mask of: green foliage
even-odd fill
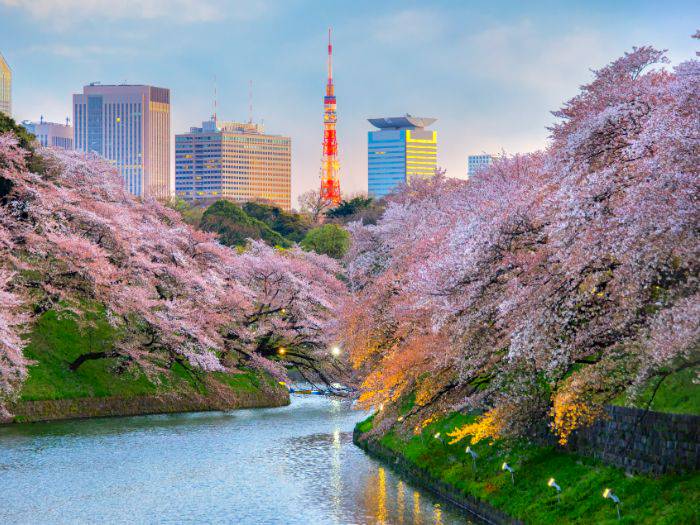
[[[699,366],[672,373],[666,376],[655,376],[649,379],[641,389],[639,394],[632,399],[623,394],[612,403],[623,406],[634,406],[660,412],[700,415],[700,385],[694,382],[697,376]]]
[[[357,196],[348,200],[344,200],[337,206],[327,211],[324,216],[333,221],[345,224],[359,220],[361,220],[366,224],[375,224],[384,211],[384,205],[382,201],[377,201],[373,196]]]
[[[184,221],[194,227],[198,227],[205,209],[201,206],[191,204],[184,200],[176,197],[170,200],[167,205],[179,213]]]
[[[22,126],[17,124],[14,119],[0,112],[0,133],[12,132],[18,138],[20,146],[30,152],[30,154],[27,159],[27,163],[30,170],[35,173],[43,173],[44,167],[41,157],[35,155],[34,143],[37,137],[30,133]],[[2,186],[2,178],[0,178],[0,196],[4,193]]]
[[[226,200],[219,200],[205,210],[200,221],[200,228],[206,231],[218,233],[221,243],[230,246],[245,246],[247,239],[261,239],[271,246],[278,246],[286,248],[291,247],[292,243],[270,228],[265,222],[250,216],[238,205]]]
[[[368,208],[374,202],[374,198],[369,196],[366,197],[362,196],[358,196],[348,200],[342,200],[340,204],[326,213],[326,216],[334,218],[347,217],[356,214],[359,210]]]
[[[309,251],[314,251],[321,254],[325,254],[331,257],[339,259],[343,257],[349,248],[350,242],[350,234],[343,228],[334,224],[326,224],[309,231],[300,244],[303,249]]]
[[[20,146],[25,149],[32,151],[34,151],[33,143],[35,139],[35,136],[27,131],[23,126],[19,125],[10,117],[5,114],[0,112],[0,133],[4,133],[9,131],[14,133],[18,137]]]
[[[540,447],[524,442],[469,445],[478,454],[476,474],[473,470],[471,457],[465,454],[465,441],[452,445],[446,445],[433,437],[439,431],[443,437],[454,428],[473,421],[475,416],[453,414],[430,425],[419,436],[403,437],[392,431],[380,439],[381,444],[400,454],[413,463],[428,470],[434,478],[447,482],[463,492],[477,497],[512,516],[534,524],[613,524],[618,523],[641,524],[661,524],[692,523],[700,505],[700,474],[670,475],[658,478],[643,476],[628,476],[621,470],[591,459],[563,452],[550,447]],[[602,498],[604,488],[610,488],[622,501],[622,520],[618,522],[614,504]],[[562,487],[561,501],[557,502],[556,491],[546,485],[551,476]],[[515,470],[515,485],[512,485],[509,474],[500,468],[505,461]],[[357,426],[364,432],[369,421],[365,420]]]
[[[308,218],[300,214],[287,212],[276,206],[268,204],[253,202],[247,202],[242,207],[247,215],[265,223],[271,229],[290,241],[297,243],[302,240],[311,227],[311,224]]]

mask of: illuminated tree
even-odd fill
[[[355,364],[365,376],[361,401],[367,405],[389,404],[414,391],[416,404],[404,420],[417,428],[435,413],[474,406],[491,411],[469,431],[473,435],[496,437],[527,433],[549,417],[563,442],[572,430],[596,420],[604,403],[623,392],[631,392],[652,375],[698,365],[698,264],[700,253],[697,231],[700,139],[696,118],[700,111],[700,65],[695,59],[680,65],[672,72],[652,68],[667,61],[661,52],[643,46],[596,72],[594,80],[557,112],[550,146],[544,152],[499,159],[478,178],[466,182],[437,177],[413,184],[391,198],[378,225],[351,225],[353,241],[348,258],[348,273],[354,297],[345,304],[341,330]],[[377,417],[392,417],[389,409]]]

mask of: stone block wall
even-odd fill
[[[700,469],[700,416],[662,413],[624,407],[608,406],[606,410],[607,416],[588,428],[574,433],[566,449],[580,454],[590,456],[624,469],[629,472],[658,475],[671,472],[688,472]]]

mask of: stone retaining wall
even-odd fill
[[[662,413],[633,408],[610,406],[606,408],[607,416],[588,428],[573,434],[566,449],[583,455],[591,456],[630,472],[658,475],[673,472],[687,472],[700,469],[700,416]]]
[[[283,406],[289,404],[289,396],[286,389],[266,389],[252,392],[243,391],[235,392],[228,390],[224,396],[221,392],[214,392],[207,395],[191,393],[187,394],[167,393],[159,395],[139,396],[127,398],[119,397],[96,397],[52,400],[22,401],[11,406],[11,411],[14,417],[10,422],[30,422],[97,417],[123,416],[185,412],[226,410]]]

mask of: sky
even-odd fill
[[[577,93],[578,87],[592,78],[591,69],[599,69],[633,47],[649,44],[667,51],[673,65],[694,56],[699,45],[689,37],[700,27],[700,3],[689,1],[579,1],[553,2],[521,1],[429,1],[198,0],[0,0],[0,49],[13,71],[13,112],[16,119],[63,121],[71,112],[71,96],[89,82],[147,84],[171,89],[172,133],[181,133],[209,118],[213,107],[215,77],[218,90],[218,117],[223,120],[248,120],[249,81],[253,83],[253,120],[263,123],[267,132],[291,136],[293,206],[298,194],[319,185],[327,29],[333,27],[334,73],[338,106],[338,133],[342,189],[346,196],[367,190],[367,118],[411,115],[438,118],[431,128],[438,131],[438,163],[451,176],[466,177],[466,155],[484,153],[514,153],[532,151],[547,146],[547,127],[555,121],[550,112]]]

